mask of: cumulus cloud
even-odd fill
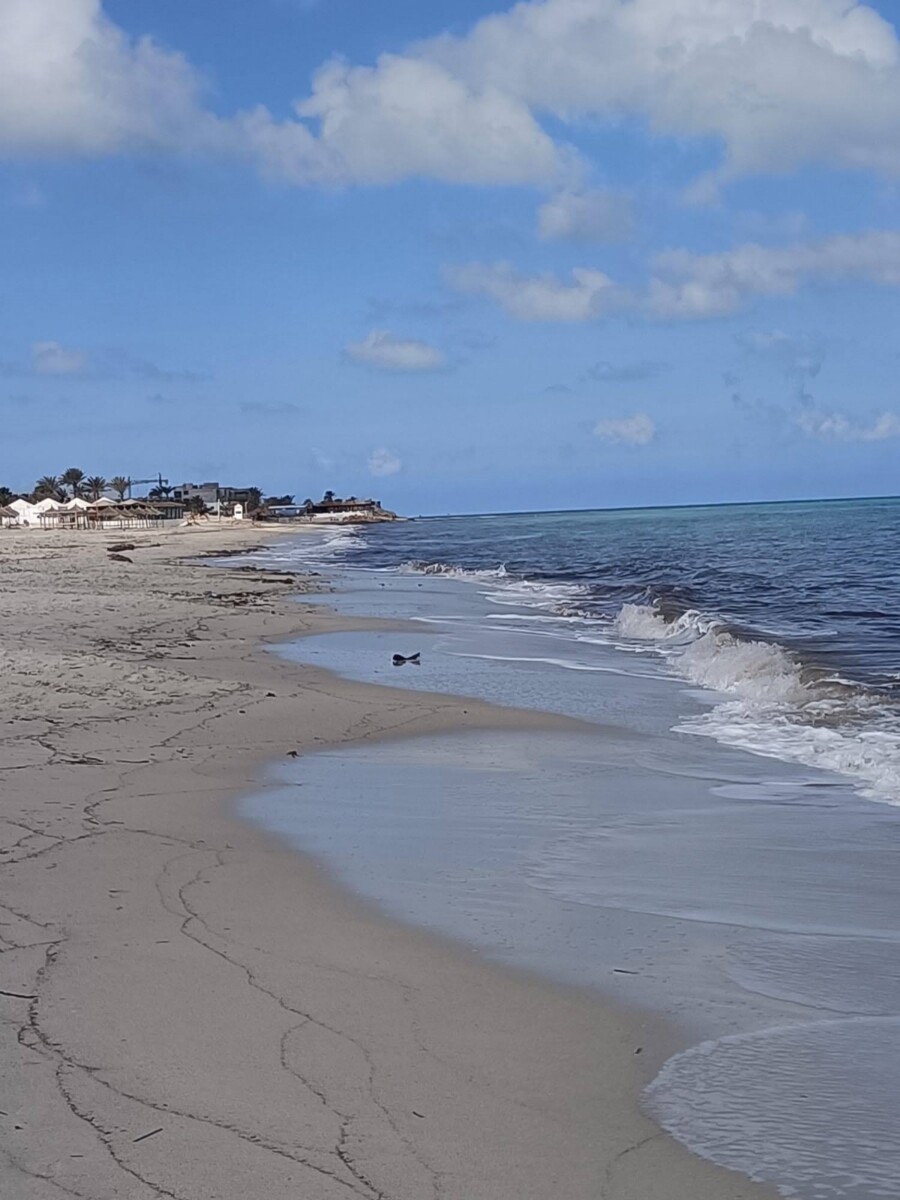
[[[464,293],[494,300],[511,316],[524,321],[582,322],[596,319],[620,308],[626,303],[625,295],[603,271],[577,267],[571,274],[571,281],[563,281],[552,275],[526,276],[520,274],[508,263],[482,264],[472,263],[446,269],[445,276],[451,286]]]
[[[888,411],[866,423],[840,413],[809,412],[800,413],[796,418],[796,423],[807,435],[821,440],[846,443],[851,442],[878,442],[900,437],[900,415]]]
[[[395,372],[424,372],[442,370],[446,365],[445,357],[439,349],[423,341],[398,339],[386,330],[372,330],[363,341],[349,343],[345,348],[345,354],[353,361],[376,369]]]
[[[595,436],[607,442],[636,446],[644,446],[653,441],[656,435],[655,422],[643,412],[626,417],[600,420],[595,426],[593,431]]]
[[[0,8],[0,147],[13,152],[60,152],[96,156],[137,148],[184,147],[192,143],[212,117],[202,108],[202,80],[182,55],[161,49],[151,38],[131,39],[103,13],[100,0],[4,0]]]
[[[386,183],[416,175],[463,183],[502,184],[545,182],[559,177],[564,156],[523,103],[492,86],[471,86],[436,62],[413,56],[384,55],[375,67],[355,67],[334,60],[315,74],[310,95],[294,103],[294,117],[277,121],[263,105],[224,118],[208,106],[206,81],[185,57],[145,37],[131,38],[106,15],[100,0],[4,0],[0,8],[0,148],[13,153],[61,153],[90,156],[149,151],[216,154],[248,161],[265,173],[297,184]]]
[[[371,453],[368,462],[369,473],[376,477],[388,477],[398,474],[402,469],[402,461],[396,454],[385,448],[378,448]]]
[[[146,37],[128,35],[104,13],[100,0],[3,0],[0,10],[0,147],[15,154],[62,153],[94,156],[150,150],[228,155],[297,185],[383,183],[420,176],[460,183],[570,185],[580,174],[576,155],[542,123],[548,117],[563,125],[633,114],[659,135],[718,139],[723,148],[723,164],[705,191],[712,192],[720,179],[758,171],[781,172],[812,162],[900,175],[900,47],[894,28],[870,6],[850,0],[587,0],[528,0],[480,21],[463,37],[441,36],[363,66],[332,60],[320,68],[285,120],[261,106],[222,117],[209,104],[205,79],[184,56]],[[581,236],[601,223],[598,197],[549,201],[540,219],[550,236]]]
[[[841,235],[818,241],[777,248],[748,244],[716,254],[697,254],[679,248],[656,256],[650,278],[642,289],[627,289],[594,268],[576,268],[569,283],[552,275],[522,276],[509,264],[470,264],[445,270],[446,280],[460,291],[493,299],[509,314],[523,320],[564,321],[590,321],[628,309],[650,320],[697,320],[730,315],[744,308],[754,297],[794,295],[803,285],[859,281],[884,286],[900,286],[900,232],[874,231],[853,235]]]
[[[565,190],[555,195],[542,205],[538,213],[538,232],[544,240],[563,240],[577,242],[615,242],[624,240],[634,234],[635,222],[631,202],[628,197],[611,189],[602,188],[582,191]]]
[[[534,110],[565,120],[632,113],[644,117],[658,133],[719,138],[725,147],[725,172],[781,171],[814,161],[855,168],[867,167],[893,174],[900,172],[900,145],[896,136],[900,114],[899,42],[892,26],[871,7],[848,0],[664,0],[535,0],[514,6],[509,12],[482,20],[464,38],[441,38],[419,51],[447,65],[472,86],[496,86]]]
[[[83,350],[66,348],[56,341],[41,341],[33,344],[31,348],[31,368],[34,374],[55,376],[80,375],[87,373],[89,366],[89,358]]]

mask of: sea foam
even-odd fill
[[[734,634],[721,619],[689,610],[668,622],[657,607],[626,603],[612,623],[616,631],[626,642],[650,643],[665,656],[670,669],[693,684],[734,697],[699,716],[687,719],[675,727],[677,731],[710,737],[739,749],[851,777],[861,792],[869,798],[900,805],[900,717],[893,706],[875,693],[818,672],[780,644]]]

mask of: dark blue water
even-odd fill
[[[421,569],[481,572],[503,568],[510,578],[581,585],[569,607],[591,615],[615,616],[625,603],[648,606],[668,624],[689,613],[716,618],[739,637],[776,641],[813,666],[836,670],[849,679],[886,692],[900,691],[900,499],[644,510],[573,512],[426,519],[368,530],[348,553],[355,566],[394,567],[416,563]]]

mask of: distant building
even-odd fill
[[[247,488],[220,487],[218,499],[222,504],[230,507],[240,503],[245,511],[249,508],[255,507],[259,503],[260,497],[259,489],[251,487]]]
[[[219,499],[220,486],[218,482],[206,482],[201,484],[185,483],[172,489],[172,498],[183,503],[198,499],[209,507],[214,507]]]
[[[210,509],[215,509],[218,504],[224,509],[230,510],[235,504],[240,504],[247,510],[259,502],[259,490],[255,488],[239,488],[222,486],[216,480],[199,484],[185,483],[172,489],[171,495],[172,499],[186,504],[192,501],[199,500]]]

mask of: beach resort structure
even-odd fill
[[[282,522],[310,522],[328,524],[345,524],[390,521],[398,519],[396,514],[383,508],[379,500],[350,498],[346,500],[335,499],[300,505],[269,505],[259,514],[262,520]]]
[[[320,501],[307,500],[295,505],[291,496],[271,497],[267,504],[259,487],[225,487],[217,481],[170,486],[160,473],[158,485],[144,498],[124,497],[132,483],[145,482],[118,476],[111,486],[99,477],[80,487],[72,481],[63,484],[53,476],[40,480],[38,489],[32,497],[18,496],[0,511],[0,529],[16,527],[55,530],[152,528],[167,522],[189,522],[248,518],[258,522],[289,523],[354,524],[397,520],[396,514],[383,508],[379,500],[358,498],[352,495],[343,499],[328,490]],[[65,486],[72,488],[72,497],[66,495]],[[108,491],[117,492],[113,499]],[[7,498],[12,494],[5,488]]]
[[[164,522],[183,520],[185,511],[181,502],[127,500],[115,501],[105,497],[91,503],[80,497],[75,497],[63,503],[48,497],[35,503],[22,499],[15,500],[4,510],[3,525],[47,529],[125,529],[152,528]]]

